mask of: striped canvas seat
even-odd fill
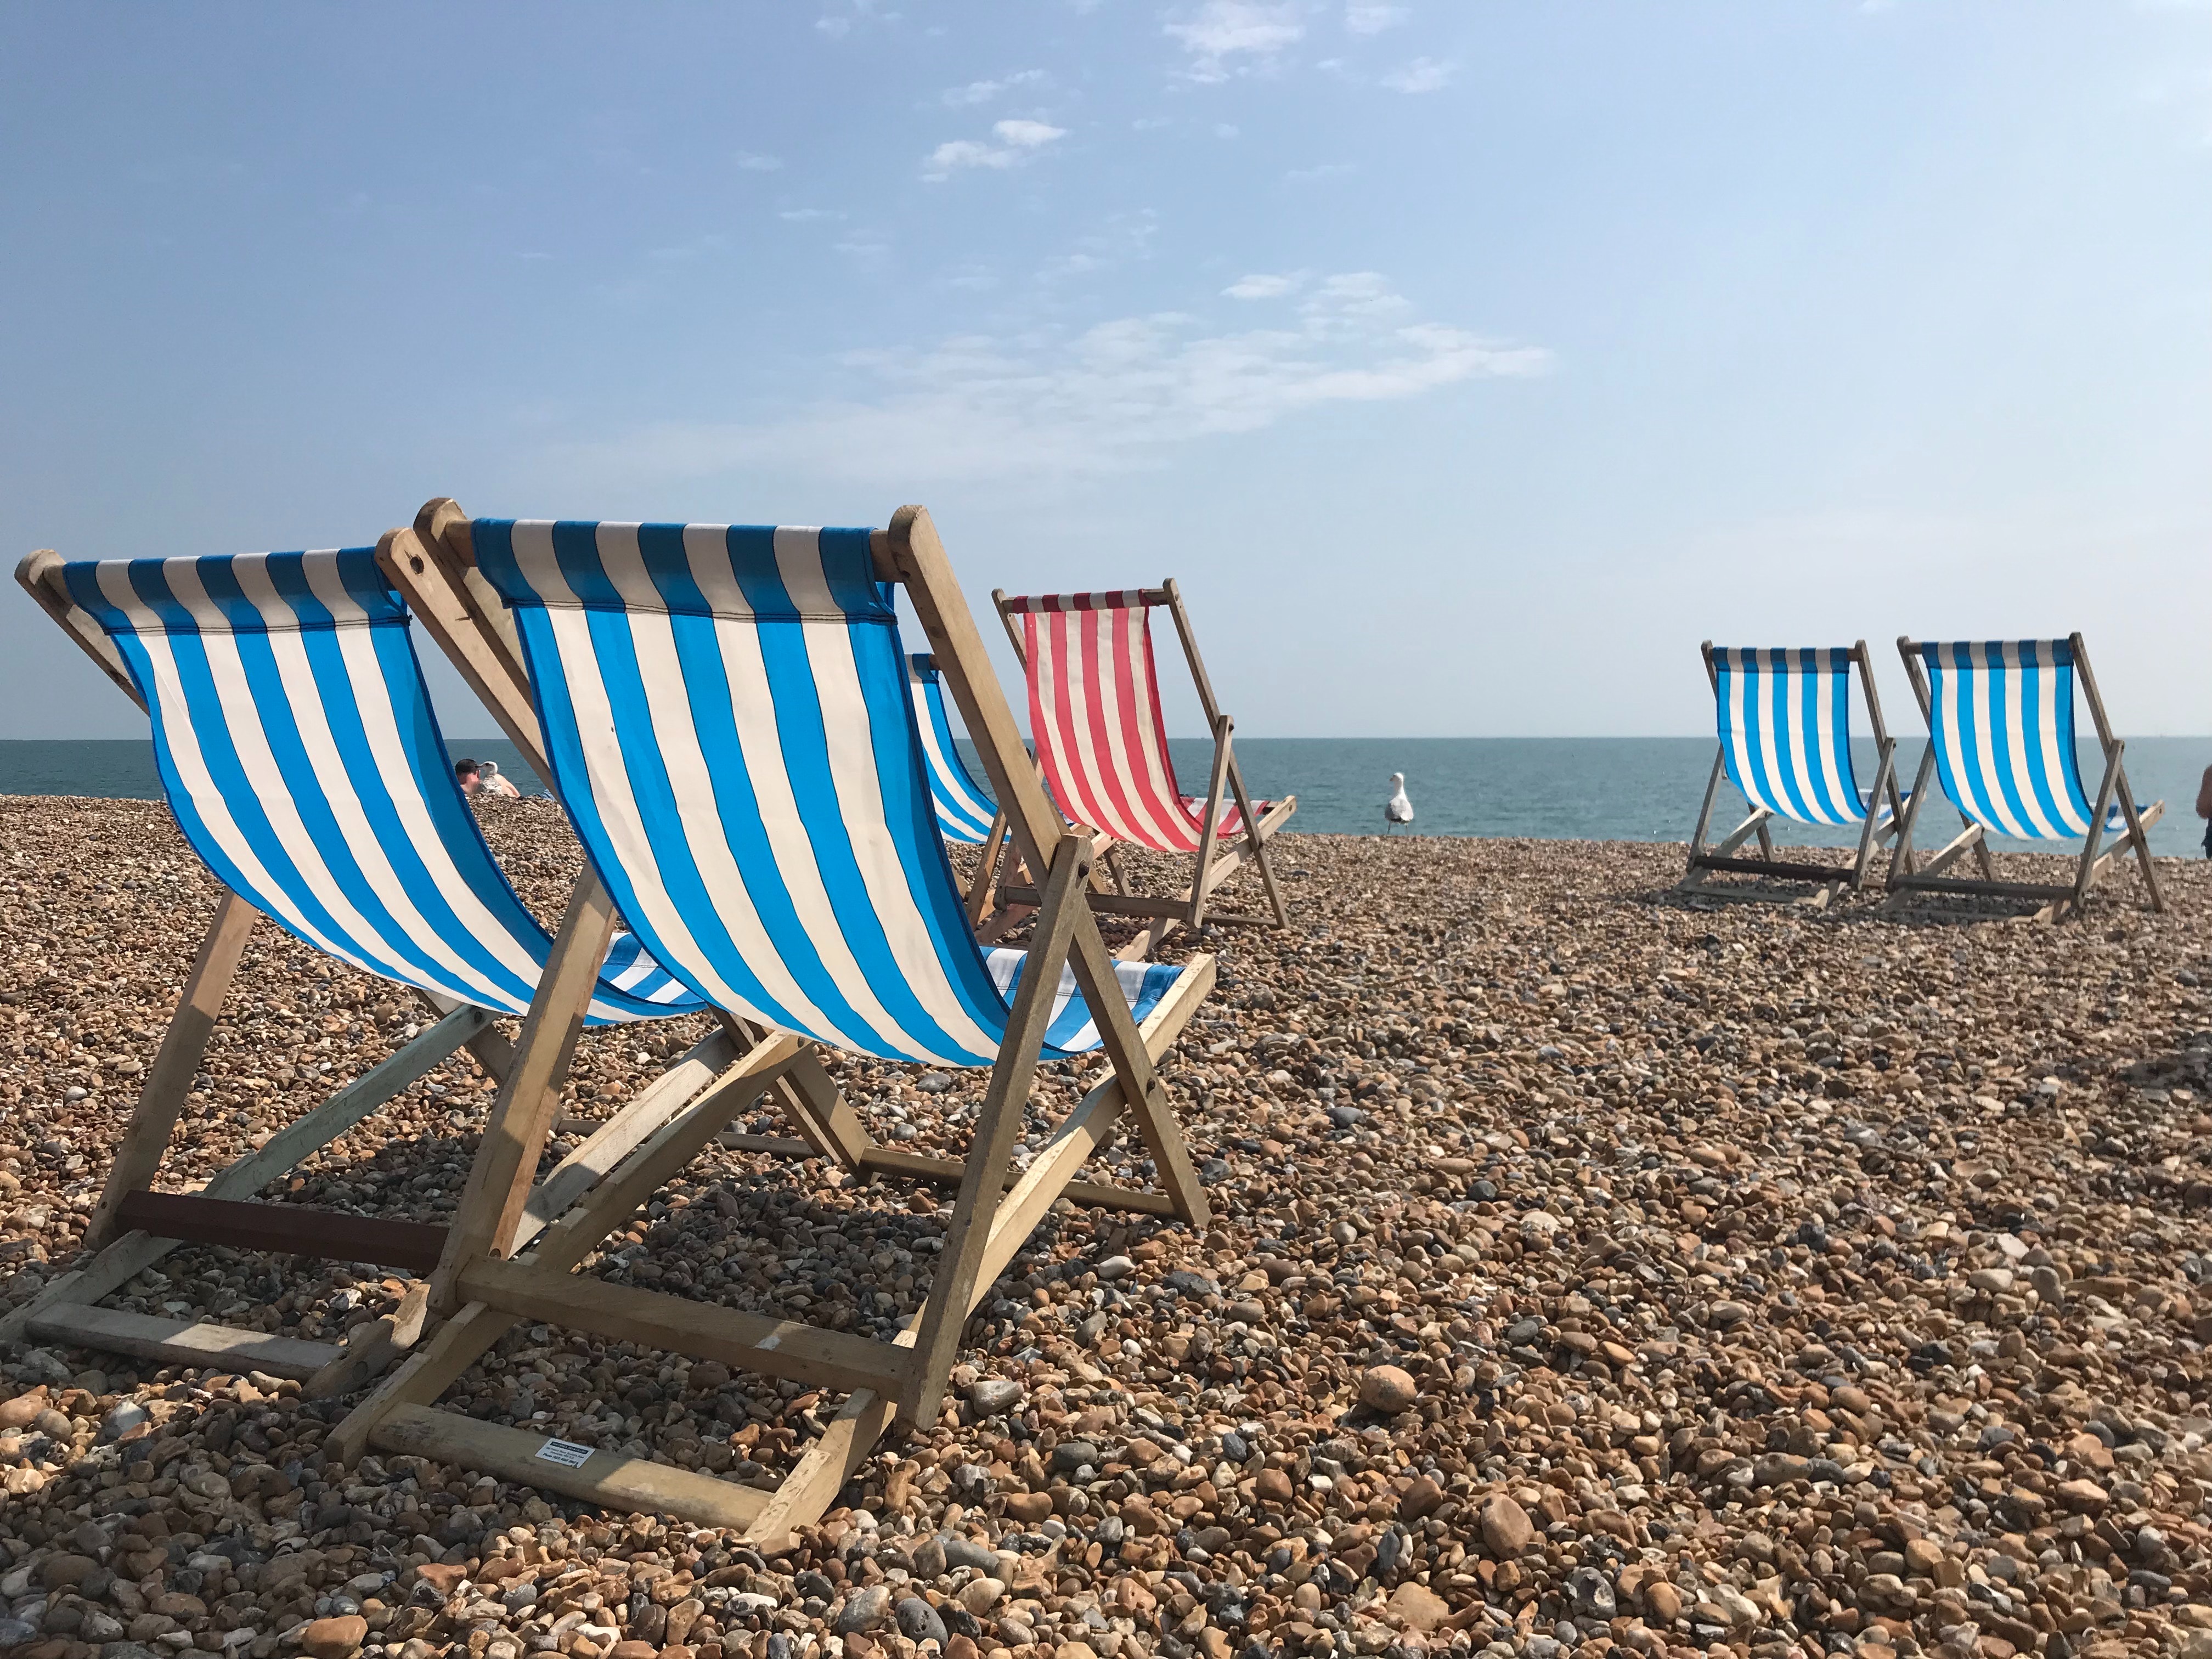
[[[925,758],[940,834],[949,842],[967,845],[981,845],[988,839],[996,811],[988,796],[971,778],[956,746],[944,702],[941,681],[933,658],[924,653],[907,656],[908,682]]]
[[[1999,642],[1918,642],[1916,647],[1927,674],[1931,703],[1931,737],[1942,791],[1969,821],[1990,831],[2028,840],[2063,840],[2089,835],[2095,811],[2080,774],[2075,727],[2075,649],[2070,639]],[[2124,826],[2124,810],[2116,803],[2108,811],[2105,830],[2115,832]]]
[[[1149,622],[1149,610],[1164,598],[1151,589],[1005,599],[1001,609],[1022,615],[1032,736],[1048,783],[1060,808],[1071,820],[1121,840],[1161,852],[1191,853],[1200,850],[1206,799],[1183,793],[1176,780],[1163,716]],[[1241,835],[1245,825],[1234,803],[1224,799],[1217,839]],[[1264,817],[1274,803],[1257,800],[1252,809]]]
[[[526,1012],[553,945],[497,866],[452,774],[401,605],[380,572],[369,548],[218,557],[75,562],[63,568],[69,595],[98,622],[121,653],[149,708],[166,794],[186,840],[230,889],[315,949],[374,975],[501,1013]],[[695,1011],[698,1001],[629,935],[617,936],[587,1016],[597,1025]]]
[[[1808,824],[1838,826],[1863,824],[1873,803],[1855,779],[1850,735],[1850,668],[1856,657],[1852,647],[1759,648],[1713,647],[1711,650],[1718,732],[1728,776],[1753,806]],[[1879,807],[1877,822],[1887,821],[1890,811],[1886,801]]]
[[[619,907],[659,960],[714,1006],[835,1047],[886,1059],[980,1067],[994,1062],[1004,1042],[1018,953],[985,953],[975,944],[944,848],[890,592],[873,580],[868,530],[475,520],[470,532],[477,567],[514,611],[557,793]],[[1053,1060],[1096,1045],[1089,1012],[1066,978],[1042,1057]],[[1121,985],[1140,1019],[1182,969],[1129,963]]]

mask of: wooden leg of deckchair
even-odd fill
[[[245,1199],[330,1144],[449,1057],[475,1031],[489,1024],[491,1016],[483,1009],[468,1006],[422,1033],[372,1070],[221,1171],[201,1191],[210,1199]],[[184,1241],[132,1231],[114,1239],[84,1267],[54,1281],[27,1303],[0,1319],[0,1345],[19,1340],[32,1318],[60,1304],[94,1304],[178,1249]]]
[[[1231,756],[1227,776],[1245,830],[1245,840],[1258,872],[1277,927],[1287,927],[1287,912],[1274,873],[1268,844],[1272,837],[1272,828],[1260,820],[1241,773],[1241,767]]]
[[[934,1422],[988,1244],[989,1223],[1029,1099],[1041,1045],[1051,1021],[1057,988],[1079,920],[1091,920],[1085,895],[1093,860],[1089,836],[1070,832],[1060,843],[1045,883],[1038,923],[1012,1003],[1005,1036],[979,1113],[964,1174],[933,1283],[929,1316],[917,1322],[915,1351],[900,1410],[908,1421],[926,1425]],[[1127,1014],[1116,982],[1113,1000]]]
[[[1849,884],[1855,890],[1862,886],[1870,865],[1877,837],[1877,825],[1882,798],[1887,792],[1893,769],[1893,750],[1884,747],[1863,827],[1861,842]]]
[[[2070,900],[2059,900],[2039,914],[2041,920],[2054,921],[2081,909],[2090,888],[2106,861],[2099,856],[2120,769],[2120,755],[2117,744],[2108,756],[2094,805]]]
[[[795,1065],[773,1090],[785,1116],[815,1154],[828,1158],[848,1172],[858,1170],[873,1143],[849,1104],[846,1102],[819,1061],[810,1054]],[[767,1028],[717,1009],[716,1016],[741,1054],[748,1051],[774,1034]]]
[[[2163,802],[2156,803],[2149,814],[2140,813],[2123,767],[2118,780],[2118,799],[2128,827],[2128,839],[2138,860],[2154,912],[2164,913],[2167,907],[2148,842],[2148,830],[2162,811]]]
[[[448,1236],[446,1258],[434,1279],[434,1306],[442,1311],[451,1310],[453,1265],[507,1251],[516,1234],[544,1147],[557,1114],[559,1097],[615,926],[615,905],[596,873],[587,869],[579,878],[550,957],[526,1018],[514,1064],[495,1103]]]
[[[611,1231],[694,1158],[736,1115],[749,1109],[801,1053],[799,1039],[781,1033],[743,1057],[678,1115],[665,1123],[614,1172],[539,1233],[527,1258],[532,1267],[565,1272],[580,1264]],[[476,1302],[464,1306],[349,1415],[333,1432],[325,1448],[346,1465],[356,1462],[379,1423],[398,1406],[428,1406],[516,1322],[516,1317]]]
[[[1698,861],[1705,852],[1705,839],[1708,832],[1720,782],[1724,774],[1725,750],[1717,752],[1691,838],[1685,874],[1677,885],[1676,891],[1684,893],[1695,892],[1704,884]]]
[[[142,1087],[139,1097],[88,1225],[83,1240],[88,1249],[102,1249],[117,1237],[116,1212],[126,1195],[148,1188],[167,1153],[178,1117],[204,1058],[218,1011],[230,984],[258,912],[235,892],[224,890],[188,978],[180,1000]]]
[[[1003,809],[995,814],[980,854],[965,901],[970,929],[979,928],[991,907],[997,878],[997,867],[1007,842],[1007,821]]]

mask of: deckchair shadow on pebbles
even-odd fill
[[[2132,850],[2139,861],[2153,909],[2166,908],[2146,833],[2163,813],[2164,803],[2138,804],[2129,786],[2123,763],[2124,743],[2113,733],[2094,678],[2081,633],[2062,640],[1933,643],[1901,637],[1898,644],[1931,735],[1903,826],[1889,884],[1894,906],[1921,892],[2043,902],[2036,918],[2054,921],[2079,908],[2106,866]],[[2084,840],[2071,883],[2014,882],[1998,879],[1987,842],[1991,833],[2043,842]],[[1905,863],[1931,770],[1966,825],[1961,833],[1915,870]],[[2075,693],[2077,685],[2090,713],[2104,766],[2094,805],[2083,786],[2075,741]],[[1978,878],[1943,873],[1970,851],[1977,862]]]
[[[185,838],[226,888],[86,1229],[94,1259],[0,1321],[0,1341],[36,1336],[181,1364],[246,1367],[304,1380],[308,1394],[343,1393],[369,1380],[420,1333],[428,1285],[423,1279],[392,1316],[357,1328],[341,1346],[96,1306],[185,1242],[370,1263],[427,1275],[444,1250],[443,1227],[251,1199],[465,1047],[494,1078],[506,1076],[512,1051],[495,1018],[526,1012],[554,945],[498,868],[453,776],[400,605],[368,549],[218,557],[68,563],[44,550],[21,562],[18,580],[140,707],[149,710],[164,791]],[[190,1194],[151,1190],[258,915],[339,962],[412,988],[438,1017],[404,1047]],[[697,1010],[698,1001],[626,935],[589,984],[588,1022],[617,1024]],[[580,1191],[611,1154],[606,1141],[580,1149],[540,1200]],[[664,1116],[712,1073],[691,1061],[647,1091]]]
[[[818,1516],[892,1422],[934,1423],[967,1319],[1057,1197],[1204,1222],[1206,1203],[1153,1065],[1200,1003],[1214,978],[1210,956],[1176,967],[1115,963],[1084,900],[1091,838],[1063,830],[1031,767],[927,514],[909,507],[884,531],[450,520],[444,541],[496,589],[517,622],[556,790],[614,898],[661,962],[718,1008],[766,1033],[700,1109],[662,1133],[518,1255],[496,1222],[538,1158],[558,1092],[557,1041],[582,1010],[580,963],[595,960],[611,921],[566,934],[519,1044],[514,1075],[533,1082],[504,1092],[471,1175],[433,1292],[454,1315],[332,1432],[331,1454],[350,1462],[368,1446],[430,1457],[614,1507],[672,1514],[774,1546]],[[913,1159],[908,1171],[959,1184],[927,1301],[891,1342],[613,1284],[577,1269],[726,1123],[779,1079],[795,1079],[825,1139],[830,1118],[856,1121],[815,1054],[817,1045],[878,1060],[991,1069],[966,1160]],[[434,1408],[447,1388],[519,1321],[535,1321],[849,1395],[775,1492]],[[1015,853],[1045,878],[1029,951],[985,951],[974,941],[940,838],[888,584],[903,584],[1008,820]],[[1110,1069],[1017,1174],[1012,1158],[1038,1063],[1102,1048]],[[1075,1181],[1123,1111],[1132,1114],[1158,1175],[1158,1192]]]
[[[1894,776],[1894,745],[1883,724],[1867,646],[1862,640],[1849,647],[1750,648],[1700,646],[1715,698],[1719,746],[1691,842],[1687,871],[1675,890],[1685,895],[1724,899],[1793,898],[1823,907],[1843,891],[1863,886],[1876,842],[1894,835],[1902,805]],[[1860,827],[1856,857],[1849,866],[1778,857],[1769,826],[1778,818],[1826,828]],[[1872,790],[1863,793],[1856,781],[1851,744],[1851,669],[1856,665],[1878,763]],[[1745,795],[1750,814],[1710,848],[1705,842],[1723,776]],[[1726,872],[1813,886],[1810,893],[1716,884],[1711,878]],[[1743,857],[1736,850],[1755,836],[1760,856]]]
[[[1231,748],[1232,720],[1219,707],[1178,588],[1172,578],[1159,588],[1015,597],[994,590],[994,600],[1025,672],[1036,759],[1066,819],[1139,848],[1194,857],[1192,884],[1171,899],[1130,893],[1115,861],[1115,891],[1095,893],[1091,902],[1100,914],[1144,919],[1149,926],[1118,955],[1134,961],[1149,956],[1179,926],[1196,928],[1205,922],[1287,924],[1268,848],[1269,840],[1297,808],[1296,796],[1255,803]],[[1150,612],[1165,607],[1174,621],[1214,745],[1207,794],[1202,799],[1182,794],[1170,759],[1150,628]],[[1249,861],[1256,867],[1270,915],[1261,917],[1212,908],[1212,894]],[[1010,907],[1035,902],[1034,889],[999,895]]]

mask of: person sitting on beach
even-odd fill
[[[2196,805],[2196,810],[2199,817],[2208,820],[2203,845],[2208,859],[2212,859],[2212,767],[2208,767],[2203,776]]]
[[[454,776],[464,794],[475,794],[481,787],[481,765],[474,758],[463,758],[454,762]]]
[[[478,786],[483,793],[510,798],[519,798],[520,792],[502,772],[495,761],[484,760],[478,766],[479,781]]]

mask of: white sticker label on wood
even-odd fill
[[[592,1454],[593,1449],[589,1446],[564,1441],[557,1438],[548,1438],[536,1453],[536,1458],[573,1468],[581,1467]]]

